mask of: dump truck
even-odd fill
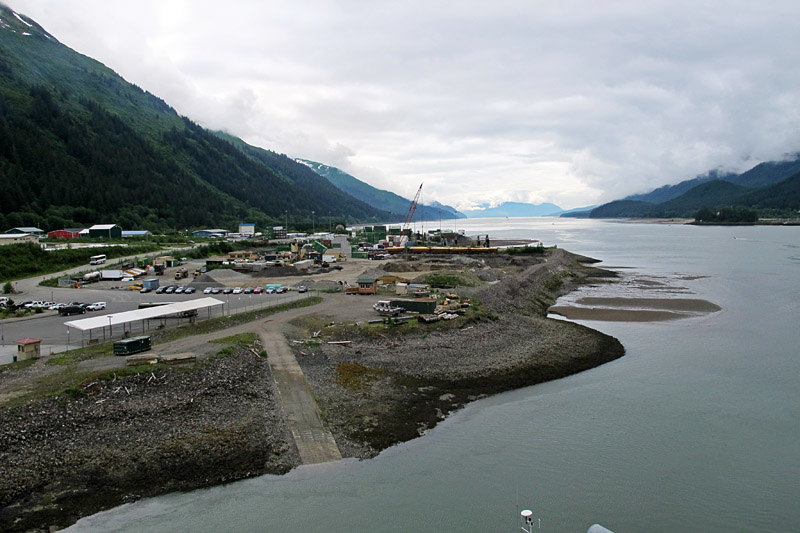
[[[188,271],[186,268],[180,267],[182,268],[179,268],[175,275],[175,279],[177,280],[185,278],[189,277],[188,276]]]

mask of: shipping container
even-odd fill
[[[417,312],[423,314],[434,313],[436,309],[436,301],[432,299],[424,299],[420,298],[418,299],[391,299],[390,301],[391,305],[404,308],[407,312]]]

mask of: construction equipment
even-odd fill
[[[409,228],[415,212],[422,190],[423,185],[422,182],[410,206],[404,222],[402,228],[402,232],[405,233]]]

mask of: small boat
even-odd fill
[[[382,316],[396,316],[404,312],[406,310],[402,307],[392,305],[390,301],[386,300],[381,300],[373,305],[373,309],[377,312]]]

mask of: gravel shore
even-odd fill
[[[75,522],[79,517],[143,497],[209,486],[266,473],[283,474],[299,464],[299,459],[266,361],[241,348],[229,356],[212,358],[192,371],[173,367],[158,368],[146,373],[80,385],[80,394],[31,402],[19,408],[0,410],[0,531],[46,531],[51,526],[63,527]]]
[[[212,357],[187,368],[159,367],[140,374],[114,376],[75,385],[70,394],[30,401],[18,407],[0,409],[0,531],[43,531],[72,524],[80,517],[143,497],[213,485],[267,473],[286,473],[300,462],[267,361],[239,347],[229,355]],[[358,334],[362,329],[352,326],[337,335],[353,335],[349,346],[319,342],[296,344],[296,355],[343,456],[367,458],[396,443],[415,438],[466,403],[496,393],[566,376],[604,363],[625,354],[617,339],[576,324],[546,318],[547,310],[563,292],[612,274],[586,265],[590,260],[558,250],[535,256],[454,257],[427,261],[465,270],[490,283],[460,292],[481,301],[484,311],[480,315],[407,331],[400,329]],[[415,259],[394,268],[419,272],[430,266],[409,266]]]
[[[508,268],[510,264],[520,271],[514,275],[506,275],[501,282],[470,291],[487,307],[488,313],[482,318],[440,329],[423,329],[404,335],[359,335],[351,330],[352,344],[321,344],[316,350],[298,349],[298,359],[314,391],[321,409],[344,455],[372,457],[386,447],[418,436],[467,402],[489,395],[563,377],[594,367],[622,356],[625,348],[613,337],[573,323],[546,318],[547,310],[559,295],[593,279],[614,276],[609,272],[589,267],[579,261],[592,261],[557,249],[546,257],[502,259],[506,264],[483,265],[487,269]]]

